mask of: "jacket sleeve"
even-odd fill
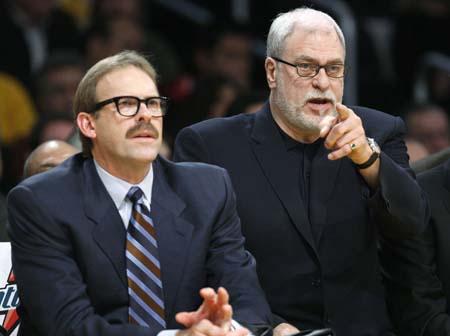
[[[118,324],[110,323],[96,313],[91,304],[81,272],[77,265],[69,234],[62,227],[56,218],[52,217],[51,213],[36,197],[31,189],[22,185],[12,190],[8,198],[8,207],[10,224],[9,229],[12,247],[12,260],[20,297],[23,312],[28,319],[32,316],[32,324],[38,335],[59,336],[63,335],[84,336],[92,335],[107,336],[136,336],[153,335],[147,328],[129,324]]]
[[[441,169],[435,169],[419,176],[419,183],[429,198],[432,214],[429,224],[424,232],[420,235],[410,239],[400,241],[382,240],[382,251],[381,258],[387,293],[387,301],[391,314],[392,320],[401,335],[450,335],[450,318],[448,311],[447,295],[443,283],[445,276],[440,268],[440,263],[446,268],[447,249],[445,245],[448,241],[447,237],[448,211],[442,199],[447,196]]]
[[[404,239],[412,237],[424,231],[428,222],[430,214],[427,200],[425,194],[419,186],[412,171],[409,166],[409,159],[403,137],[405,131],[405,127],[403,122],[400,118],[396,118],[393,129],[382,143],[381,147],[379,181],[379,187],[369,201],[371,212],[374,222],[378,224],[381,234],[386,237],[397,239]]]
[[[386,287],[388,293],[387,300],[393,323],[401,335],[450,335],[450,318],[446,311],[447,304],[441,281],[436,272],[436,253],[433,227],[430,225],[423,234],[415,238],[393,243],[388,241],[384,242],[382,261]]]

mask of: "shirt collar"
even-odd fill
[[[275,124],[282,138],[284,144],[287,151],[289,151],[296,148],[300,148],[303,147],[304,144],[292,138],[281,129],[278,124],[274,121]]]
[[[101,180],[105,186],[114,203],[119,210],[126,201],[126,196],[129,190],[132,186],[136,186],[140,187],[143,192],[144,196],[144,203],[150,208],[152,194],[153,176],[154,176],[152,167],[151,165],[149,171],[142,181],[138,184],[131,184],[126,181],[114,176],[109,173],[104,169],[94,160],[95,166]]]

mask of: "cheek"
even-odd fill
[[[101,141],[103,140],[108,143],[112,143],[119,142],[123,139],[125,138],[125,136],[127,128],[123,125],[118,125],[114,121],[110,122],[104,122],[101,124],[97,124],[96,130],[97,136],[100,140]]]
[[[341,102],[343,97],[344,85],[343,81],[335,83],[332,87],[333,92],[336,97],[336,99],[340,102]]]
[[[157,130],[160,137],[160,138],[162,137],[163,129],[163,119],[161,118],[152,118],[151,123],[156,129]]]

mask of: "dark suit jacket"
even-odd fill
[[[424,229],[427,215],[426,203],[415,180],[408,172],[408,157],[401,137],[405,128],[401,120],[370,109],[354,108],[355,112],[362,118],[367,135],[374,138],[382,147],[380,175],[380,188],[373,195],[350,160],[331,161],[327,159],[328,151],[322,145],[312,162],[310,181],[310,224],[299,190],[299,173],[293,168],[295,164],[289,161],[282,136],[273,119],[268,104],[256,114],[209,120],[184,129],[177,138],[174,157],[179,161],[201,161],[216,164],[228,170],[236,191],[238,208],[247,247],[257,259],[259,278],[274,313],[302,329],[332,326],[339,335],[380,335],[390,328],[385,305],[384,291],[380,281],[377,254],[377,237],[379,233],[392,238],[408,237]]]
[[[91,159],[85,159],[79,154],[51,171],[31,177],[10,192],[8,200],[13,265],[21,301],[21,335],[87,335],[124,336],[155,335],[147,328],[127,324],[128,299],[125,255],[126,231],[116,208],[99,177]],[[223,169],[202,164],[177,164],[159,159],[153,163],[154,179],[152,194],[152,216],[157,232],[168,328],[176,328],[175,314],[180,311],[193,311],[201,304],[199,289],[206,286],[227,288],[230,292],[236,320],[256,324],[270,323],[270,311],[258,284],[253,257],[243,249],[244,241],[235,207],[235,199],[229,178]]]
[[[401,335],[450,335],[450,197],[450,159],[444,163],[418,176],[418,180],[428,197],[431,210],[431,217],[430,224],[424,234],[412,240],[408,240],[391,248],[387,257],[391,262],[386,270],[387,274],[389,295],[389,305],[393,314],[393,320],[398,328]]]

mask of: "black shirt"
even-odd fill
[[[293,139],[278,127],[289,156],[296,158],[288,161],[296,163],[296,169],[298,172],[298,179],[297,183],[299,188],[301,198],[307,212],[309,222],[311,223],[310,216],[310,182],[312,171],[312,164],[313,160],[316,155],[319,148],[323,143],[324,139],[320,138],[310,144],[301,143]],[[315,231],[313,227],[311,227],[313,235]]]

